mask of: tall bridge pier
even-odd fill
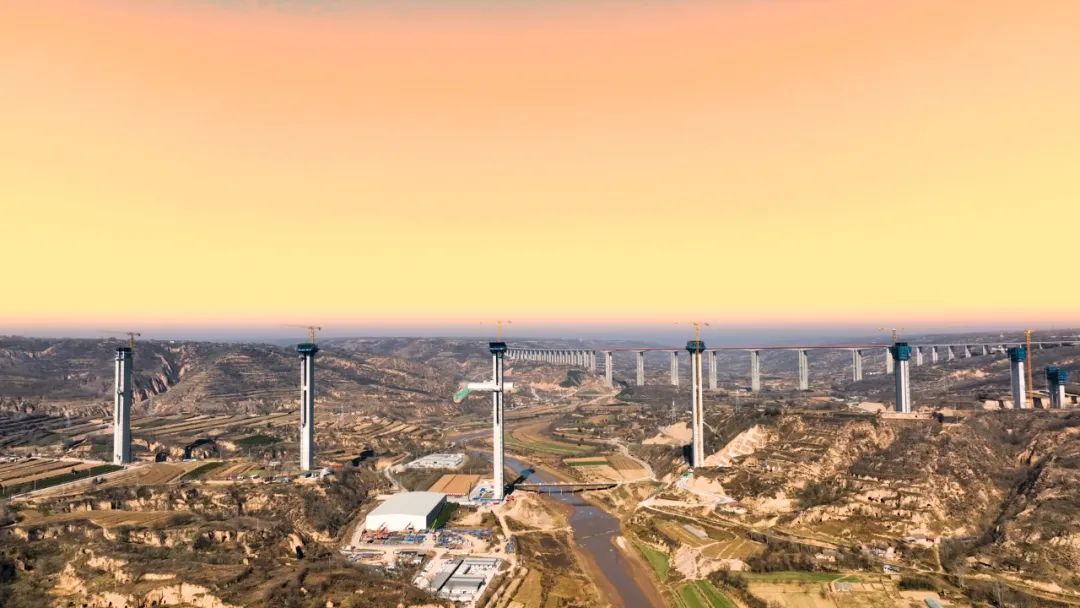
[[[807,351],[803,349],[799,349],[797,352],[798,358],[798,390],[803,391],[809,390],[809,375]]]
[[[672,386],[679,386],[678,351],[671,351],[670,358],[670,381]]]
[[[132,379],[132,370],[133,350],[129,347],[118,347],[116,351],[115,364],[115,393],[113,419],[113,463],[119,465],[131,463],[131,428],[130,423],[133,394]]]
[[[715,391],[717,388],[718,373],[717,366],[717,354],[715,350],[709,352],[709,389]]]
[[[863,380],[863,362],[862,351],[859,349],[851,349],[852,359],[852,365],[853,381],[857,382]]]
[[[613,353],[610,351],[604,351],[605,381],[608,388],[614,388],[613,369]]]
[[[911,413],[910,379],[910,372],[909,361],[911,357],[911,348],[906,342],[899,342],[890,347],[890,358],[894,360],[896,366],[895,375],[895,412]]]
[[[760,352],[757,350],[750,350],[751,384],[751,390],[754,394],[760,392],[761,388]]]
[[[704,465],[703,402],[703,394],[702,353],[705,349],[705,343],[700,340],[687,341],[687,349],[690,354],[692,395],[691,396],[692,422],[692,447],[691,464],[695,469]]]
[[[1021,346],[1019,347],[1010,347],[1007,352],[1010,360],[1011,380],[1013,407],[1017,409],[1027,409],[1027,389],[1025,385],[1025,366],[1027,358],[1027,353],[1025,348]]]
[[[314,467],[314,460],[315,444],[314,439],[315,417],[315,356],[319,349],[314,343],[303,343],[296,346],[301,362],[300,455],[300,467],[302,471],[311,471]]]
[[[644,359],[645,351],[636,351],[636,382],[637,386],[644,386],[645,382]]]
[[[493,393],[493,482],[493,499],[499,501],[503,500],[505,492],[504,465],[504,377],[504,356],[507,350],[507,346],[503,341],[489,343],[489,348],[492,358],[494,388]]]
[[[513,384],[504,381],[504,358],[508,352],[507,344],[501,341],[489,342],[489,348],[492,358],[492,379],[485,382],[470,382],[465,385],[471,391],[492,393],[493,397],[492,410],[492,442],[493,450],[492,454],[493,474],[493,500],[502,501],[505,496],[505,485],[504,418],[504,398],[505,392],[513,389]],[[547,351],[540,351],[542,357],[548,356]]]
[[[1050,396],[1051,409],[1060,409],[1064,407],[1065,401],[1065,384],[1068,378],[1068,371],[1052,366],[1046,368],[1046,374]]]

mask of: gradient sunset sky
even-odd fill
[[[161,324],[469,324],[503,317],[534,323],[663,323],[696,318],[731,324],[1080,325],[1080,282],[1076,281],[1080,196],[1080,1],[819,0],[627,2],[196,2],[0,0],[0,226],[6,251],[0,328]]]

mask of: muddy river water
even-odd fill
[[[569,522],[573,530],[575,540],[579,547],[592,558],[610,585],[601,585],[601,593],[604,588],[614,588],[619,598],[608,598],[614,603],[630,608],[650,608],[653,604],[634,577],[628,559],[614,546],[614,541],[620,534],[619,520],[584,500],[579,494],[569,493],[561,494],[555,493],[548,496],[570,507],[572,511]],[[516,458],[506,457],[506,463],[512,470],[526,474],[532,469],[530,465]],[[558,480],[540,470],[528,474],[528,480],[535,482],[553,482]]]

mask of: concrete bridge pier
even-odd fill
[[[922,347],[916,346],[912,348],[915,355],[915,366],[922,366],[924,362],[924,355]]]
[[[687,349],[690,354],[692,390],[691,394],[692,416],[692,446],[691,463],[694,468],[703,467],[705,458],[704,448],[703,395],[702,353],[705,348],[704,342],[699,340],[687,341]]]
[[[610,351],[604,351],[605,381],[608,388],[614,388],[613,373],[613,353]]]
[[[314,343],[303,343],[296,346],[301,362],[301,396],[300,451],[300,470],[305,471],[314,470],[315,460],[315,357],[319,349]]]
[[[862,366],[863,362],[862,357],[862,351],[858,349],[852,349],[851,353],[852,355],[852,363],[853,381],[857,382],[863,380],[863,370]]]
[[[1010,360],[1011,384],[1013,403],[1013,407],[1017,409],[1028,409],[1027,400],[1027,388],[1025,385],[1025,366],[1027,358],[1027,353],[1025,347],[1009,347],[1008,354]]]
[[[930,346],[931,351],[931,364],[937,364],[939,361],[939,353],[938,348],[935,344],[934,346]]]
[[[894,373],[894,361],[892,356],[890,347],[885,347],[885,371],[886,375],[890,375]]]
[[[503,501],[505,491],[504,464],[504,370],[503,356],[506,350],[506,344],[502,342],[491,342],[488,347],[492,357],[493,384],[496,389],[492,391],[493,397],[493,475],[493,499],[497,501]]]
[[[672,386],[679,386],[679,381],[678,356],[678,351],[672,351],[670,354],[670,381]]]
[[[119,347],[116,349],[114,389],[113,434],[113,464],[124,465],[131,462],[131,439],[130,420],[133,397],[132,368],[133,352],[130,347]]]
[[[644,351],[638,351],[636,354],[636,382],[637,386],[645,386],[644,356]]]
[[[895,362],[896,367],[895,380],[895,412],[911,413],[910,381],[910,372],[909,361],[911,357],[911,348],[906,342],[897,342],[890,350],[890,356]]]
[[[982,345],[981,346],[981,354],[982,356],[986,356],[989,354],[988,347],[984,344]]]
[[[715,391],[717,388],[717,382],[718,378],[717,371],[717,355],[716,351],[709,351],[709,389]]]
[[[809,373],[808,366],[807,351],[803,349],[797,350],[798,356],[798,390],[803,391],[809,390]]]
[[[963,348],[963,356],[966,360],[967,359],[972,357],[972,353],[970,345],[964,345]]]
[[[751,390],[754,394],[760,392],[761,388],[760,357],[760,351],[756,350],[750,350],[751,376]]]
[[[1062,409],[1065,405],[1065,384],[1068,378],[1068,371],[1052,366],[1046,368],[1046,373],[1050,396],[1051,409]]]
[[[948,362],[955,361],[956,357],[953,345],[946,345],[946,361]]]

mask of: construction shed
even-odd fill
[[[430,527],[436,520],[446,501],[446,495],[438,492],[404,492],[392,496],[368,514],[365,521],[365,529],[370,530],[383,530],[395,532],[408,529],[419,530],[424,530]]]

